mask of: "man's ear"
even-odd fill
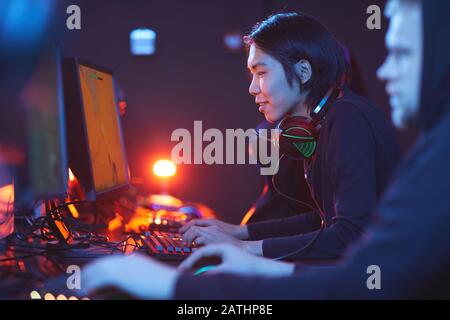
[[[299,61],[293,66],[297,75],[300,79],[302,85],[306,83],[311,79],[312,75],[312,68],[308,60],[303,59]]]

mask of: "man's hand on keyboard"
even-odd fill
[[[183,239],[188,245],[193,244],[196,246],[200,246],[209,244],[214,243],[231,243],[237,246],[240,246],[242,241],[236,239],[223,232],[222,229],[215,225],[213,226],[204,226],[206,227],[194,226],[190,227],[183,235]]]
[[[247,226],[235,225],[231,224],[215,219],[196,219],[190,221],[182,227],[180,228],[179,232],[184,235],[186,233],[191,229],[195,227],[214,227],[220,230],[222,233],[234,238],[242,240],[248,239],[249,235],[248,236]]]
[[[258,241],[245,241],[234,238],[223,232],[223,229],[216,225],[208,226],[201,226],[193,225],[182,235],[183,239],[187,245],[193,244],[196,246],[201,246],[220,243],[228,243],[245,250],[249,253],[256,255],[261,256],[263,255],[262,248],[262,240]]]

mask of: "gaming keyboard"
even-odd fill
[[[190,254],[198,248],[194,246],[186,246],[183,241],[180,234],[163,232],[159,231],[148,231],[143,234],[142,239],[143,243],[143,247],[150,256],[162,261],[181,261],[185,259]]]

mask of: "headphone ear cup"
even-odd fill
[[[317,144],[317,132],[316,127],[312,121],[304,117],[297,116],[285,119],[281,124],[279,128],[281,131],[279,138],[279,143],[280,151],[293,159],[309,159],[314,155]]]

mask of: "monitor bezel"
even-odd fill
[[[67,150],[67,129],[65,115],[65,103],[62,68],[62,58],[60,45],[57,43],[50,43],[43,51],[40,56],[38,61],[45,58],[45,56],[49,51],[53,51],[52,59],[56,66],[57,93],[58,109],[59,133],[60,138],[59,141],[60,155],[62,164],[61,175],[61,182],[62,184],[59,191],[40,192],[34,188],[33,179],[31,175],[32,169],[31,159],[27,156],[27,163],[25,169],[26,180],[30,185],[31,196],[36,199],[47,199],[67,197],[68,181],[68,167],[69,169]],[[27,153],[31,152],[29,133],[25,139],[27,140],[26,145]],[[20,181],[19,177],[16,178]],[[29,120],[27,117],[27,123]],[[28,118],[28,110],[27,113]]]

